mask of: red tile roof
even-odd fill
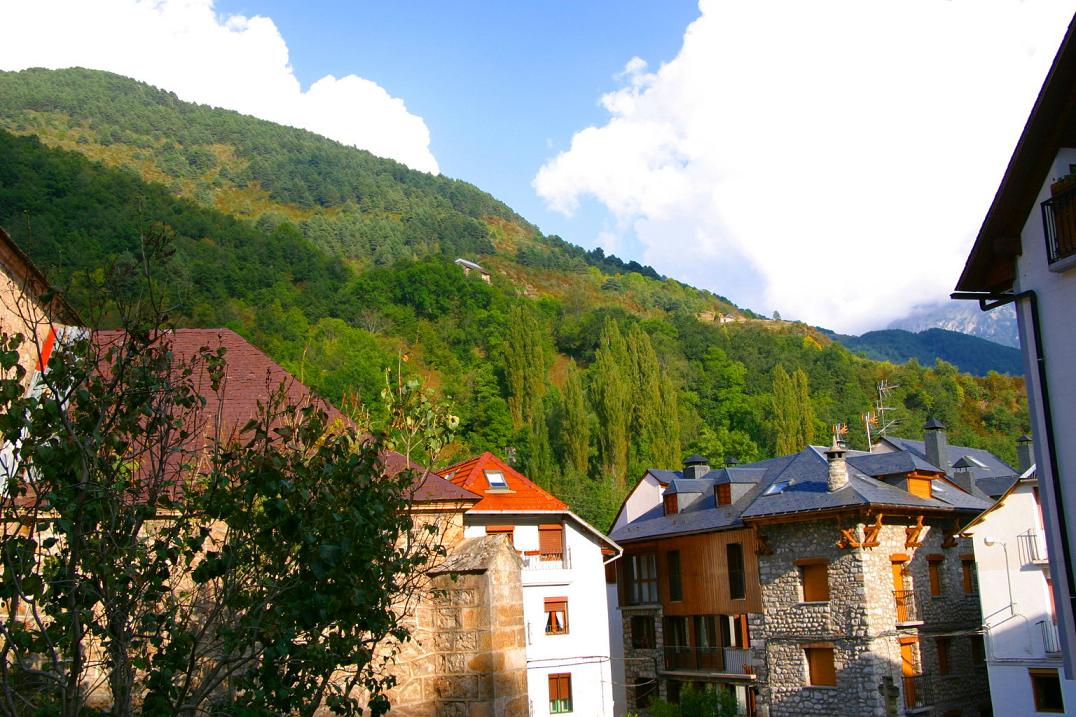
[[[489,451],[479,456],[441,470],[439,474],[457,486],[482,496],[481,500],[470,509],[477,511],[569,511],[569,506],[547,492]],[[491,489],[484,470],[501,470],[507,483],[507,489]]]
[[[225,348],[225,377],[219,393],[212,391],[208,376],[200,372],[194,379],[205,402],[201,416],[208,420],[220,414],[222,435],[227,436],[240,430],[245,423],[257,415],[259,401],[264,403],[271,391],[281,384],[285,386],[287,401],[297,404],[312,400],[322,406],[332,419],[345,417],[335,407],[314,395],[312,391],[256,347],[228,328],[211,329],[179,329],[168,333],[172,352],[180,359],[194,356],[203,347],[211,349]],[[479,497],[443,479],[433,472],[427,471],[416,478],[413,499],[417,502],[474,501]],[[408,467],[422,469],[399,453],[387,452],[382,458],[386,467],[392,474]],[[122,341],[122,331],[100,331],[95,333],[95,341],[104,347]]]

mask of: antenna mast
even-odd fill
[[[884,437],[888,429],[900,422],[897,418],[887,419],[886,412],[895,410],[894,408],[885,405],[891,391],[900,386],[894,385],[890,385],[887,380],[883,379],[877,385],[878,399],[875,406],[876,420],[878,427],[878,435]]]

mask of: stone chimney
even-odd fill
[[[925,434],[924,441],[927,461],[936,466],[948,475],[951,470],[948,455],[948,446],[945,425],[934,417],[930,417],[924,426]]]
[[[1027,471],[1034,462],[1032,438],[1026,434],[1019,437],[1017,441],[1018,470],[1021,475]]]
[[[839,443],[835,436],[832,446],[826,451],[828,462],[828,491],[831,492],[837,491],[847,485],[849,481],[847,464],[845,458],[845,450]]]
[[[727,456],[725,460],[725,468],[732,468],[738,466],[740,463],[738,457],[732,456]]]
[[[683,477],[686,479],[695,479],[702,478],[710,472],[710,467],[706,458],[696,454],[689,457],[684,461]]]
[[[976,466],[975,462],[967,456],[962,456],[957,462],[953,464],[953,471],[950,477],[953,482],[963,490],[968,493],[973,493],[974,477],[972,471]]]

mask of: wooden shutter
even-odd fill
[[[961,555],[962,568],[963,588],[965,595],[972,595],[975,591],[973,567],[974,569],[974,557],[969,555]]]
[[[810,684],[815,685],[836,686],[836,674],[834,658],[834,649],[830,647],[810,647],[805,649],[808,664]]]
[[[948,675],[950,672],[950,639],[947,637],[940,637],[935,639],[938,658],[938,663],[939,667],[938,671],[939,675]]]
[[[727,484],[719,484],[716,488],[717,501],[718,505],[727,505],[731,503],[731,485],[726,483]]]
[[[541,555],[563,555],[563,525],[559,524],[539,525],[539,546]]]
[[[941,576],[940,569],[943,556],[934,554],[927,556],[930,586],[930,594],[933,596],[941,596]]]
[[[571,675],[567,673],[561,673],[559,674],[551,674],[548,676],[549,696],[550,701],[564,700],[571,701]]]
[[[803,597],[804,602],[820,602],[829,600],[828,571],[828,562],[823,558],[808,558],[795,561],[796,565],[800,568],[801,574]]]

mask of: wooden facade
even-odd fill
[[[621,606],[630,604],[631,591],[626,583],[631,580],[630,569],[624,569],[631,563],[629,556],[651,554],[656,556],[658,579],[658,594],[665,616],[717,615],[739,615],[762,612],[755,533],[751,528],[738,529],[672,537],[625,545],[625,557],[618,561],[619,596]],[[743,580],[737,581],[735,574],[730,581],[729,560],[729,545],[742,546]],[[675,567],[677,560],[679,565],[679,591],[670,582],[670,562]],[[737,588],[737,583],[742,584],[743,597],[736,599],[730,593],[730,585]],[[679,555],[670,561],[670,552]],[[680,600],[671,599],[678,591]],[[671,574],[675,580],[675,568]]]

